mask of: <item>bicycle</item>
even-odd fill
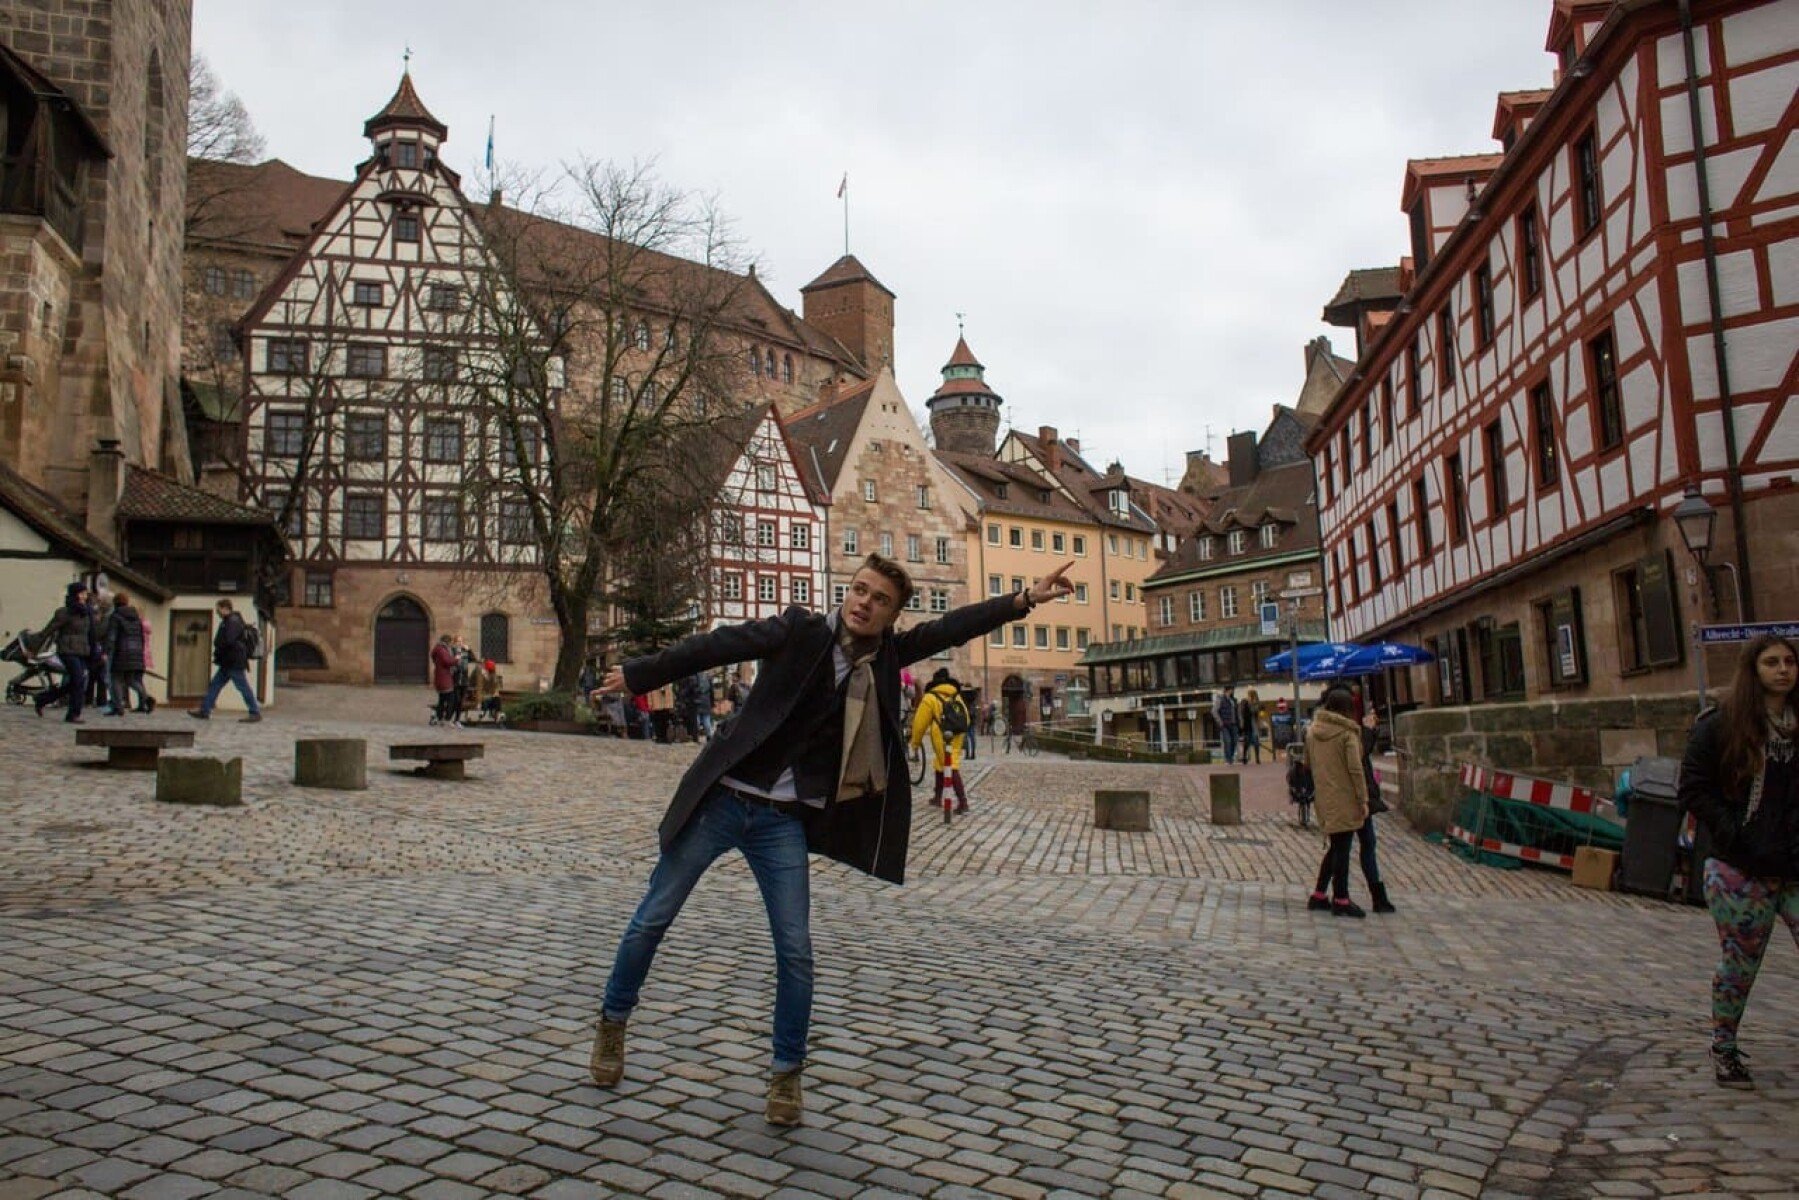
[[[1019,742],[1020,751],[1025,755],[1035,757],[1039,752],[1041,747],[1037,733],[1033,730],[1027,728],[1020,737]]]
[[[913,785],[921,785],[926,773],[928,756],[922,742],[912,748],[910,756],[911,762],[910,780]]]

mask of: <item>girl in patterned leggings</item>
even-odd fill
[[[1795,688],[1799,683],[1799,658],[1790,639],[1766,634],[1752,641],[1740,659],[1733,684],[1719,707],[1701,716],[1691,735],[1681,769],[1679,791],[1682,806],[1704,824],[1712,840],[1712,855],[1704,864],[1705,896],[1717,926],[1723,956],[1714,978],[1712,1052],[1718,1085],[1745,1089],[1754,1085],[1737,1044],[1737,1029],[1777,918],[1785,923],[1799,944],[1799,764],[1795,755]]]

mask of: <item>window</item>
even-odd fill
[[[352,413],[345,417],[345,458],[351,461],[379,461],[385,457],[386,426],[384,417],[376,414],[364,414]]]
[[[1009,545],[1014,548],[1023,548],[1024,543],[1023,538],[1023,530],[1019,527],[1010,527],[1008,539]]]
[[[396,242],[409,243],[417,243],[421,240],[420,223],[418,217],[407,214],[401,214],[396,216],[394,224],[394,238]]]
[[[1452,302],[1446,302],[1439,310],[1437,320],[1438,329],[1437,364],[1437,390],[1440,395],[1454,386],[1454,376],[1456,368],[1455,331],[1455,321]]]
[[[1469,701],[1467,633],[1465,629],[1456,629],[1450,634],[1432,640],[1431,648],[1437,657],[1438,673],[1438,693],[1440,702],[1446,704],[1460,704]]]
[[[1018,576],[1012,576],[1010,582],[1010,591],[1015,593],[1024,590],[1025,586],[1025,582],[1023,578]]]
[[[1517,622],[1499,625],[1486,617],[1475,628],[1476,651],[1481,669],[1482,698],[1488,700],[1521,698],[1525,690],[1521,628]]]
[[[1021,623],[1013,623],[1010,627],[1013,648],[1026,649],[1028,633],[1027,628]]]
[[[1372,399],[1363,404],[1360,411],[1362,467],[1365,472],[1371,465],[1374,436],[1373,403]]]
[[[1539,489],[1555,486],[1559,481],[1559,462],[1554,429],[1553,399],[1549,384],[1546,380],[1530,390],[1530,412],[1536,479]]]
[[[509,545],[523,545],[530,543],[532,531],[530,513],[526,500],[515,498],[501,500],[499,511],[499,535],[502,542]]]
[[[728,601],[740,601],[743,596],[743,575],[738,572],[724,572],[721,578],[721,592],[722,598]]]
[[[847,584],[842,583],[832,584],[832,601],[834,605],[840,605],[845,601],[847,594]]]
[[[1383,444],[1391,445],[1395,439],[1394,387],[1391,373],[1383,377],[1381,384],[1381,423]]]
[[[426,496],[422,504],[423,538],[429,542],[452,542],[461,538],[461,507],[459,498],[452,496]]]
[[[285,534],[291,538],[303,538],[305,533],[305,514],[302,504],[295,503],[289,511],[282,527]],[[289,506],[292,491],[284,490],[266,492],[266,506],[270,512],[278,515]]]
[[[516,467],[522,458],[523,463],[536,463],[540,444],[540,434],[537,426],[529,424],[518,424],[516,436],[511,424],[501,424],[497,430],[497,453],[499,461],[507,466]]]
[[[1476,346],[1483,349],[1491,344],[1496,330],[1492,277],[1490,262],[1482,262],[1474,271],[1472,285],[1476,304],[1475,311]]]
[[[1070,631],[1068,627],[1057,627],[1055,633],[1055,648],[1059,651],[1067,651],[1070,647]]]
[[[1247,536],[1246,531],[1240,530],[1233,530],[1229,535],[1229,551],[1233,556],[1244,552],[1246,548]]]
[[[810,582],[807,578],[796,576],[790,580],[790,590],[792,603],[799,605],[809,605],[811,601],[810,592]]]
[[[1189,593],[1189,620],[1196,623],[1205,621],[1207,617],[1206,610],[1206,594],[1199,589]]]
[[[1405,559],[1402,541],[1402,528],[1397,499],[1388,501],[1386,510],[1393,569],[1396,576],[1405,570]]]
[[[1115,601],[1121,599],[1121,586],[1120,581],[1114,579],[1109,582],[1109,590],[1110,598]]]
[[[386,373],[386,346],[370,343],[353,343],[348,344],[346,351],[346,374],[353,377],[380,377]]]
[[[936,537],[935,542],[935,561],[941,565],[949,565],[952,561],[952,546],[951,539],[944,537]]]
[[[875,503],[877,498],[876,483],[873,479],[866,479],[862,481],[862,496],[864,501],[870,503]]]
[[[756,484],[758,490],[766,492],[775,490],[777,479],[777,472],[775,466],[771,464],[756,464],[755,468]]]
[[[1112,489],[1107,492],[1109,510],[1114,514],[1121,516],[1128,516],[1129,510],[1128,493],[1123,489]]]
[[[1086,628],[1077,628],[1075,631],[1075,645],[1077,650],[1084,651],[1088,648],[1090,635]]]
[[[761,520],[756,523],[756,543],[758,547],[769,548],[777,545],[777,524],[773,521]]]
[[[1089,588],[1087,583],[1083,582],[1075,583],[1074,597],[1077,603],[1085,604],[1089,602]]]
[[[771,380],[775,378],[776,374],[776,358],[773,349],[767,349],[765,357],[765,370],[767,375]]]
[[[1575,176],[1577,195],[1575,207],[1577,236],[1584,239],[1597,228],[1601,220],[1602,198],[1596,137],[1596,132],[1589,130],[1575,144]]]
[[[986,528],[986,539],[988,544],[993,545],[1001,545],[1002,537],[1001,527],[996,524],[988,524]]]
[[[1415,417],[1419,414],[1421,407],[1418,336],[1416,335],[1407,342],[1405,354],[1405,363],[1407,398],[1407,418]]]
[[[344,536],[349,539],[378,539],[383,536],[385,522],[384,497],[380,494],[347,495],[344,504]]]
[[[1582,685],[1586,682],[1586,657],[1579,591],[1578,587],[1571,587],[1533,603],[1541,636],[1540,644],[1545,655],[1546,677],[1552,690]]]
[[[859,554],[859,531],[853,528],[843,530],[842,541],[842,549],[843,553],[852,555]]]
[[[763,575],[758,577],[757,584],[757,597],[759,602],[769,603],[778,602],[778,589],[779,577],[774,575]]]
[[[1327,441],[1321,447],[1321,468],[1319,475],[1321,497],[1326,502],[1330,501],[1335,470],[1331,444]],[[1209,550],[1201,557],[1210,557]]]
[[[1032,550],[1040,552],[1044,550],[1045,544],[1044,531],[1036,529],[1031,531],[1031,546]]]
[[[207,266],[203,273],[203,289],[208,294],[222,296],[227,293],[227,272],[223,267],[215,266]]]
[[[424,461],[435,463],[455,463],[461,460],[463,453],[463,432],[460,420],[453,418],[427,418],[424,423]]]
[[[232,293],[235,298],[245,300],[253,299],[256,294],[256,283],[254,275],[248,269],[240,269],[232,272]]]
[[[308,370],[309,344],[305,339],[289,339],[275,338],[267,341],[266,368],[269,373],[280,374],[302,374]]]
[[[333,577],[329,572],[306,571],[303,578],[302,605],[309,607],[332,607],[334,603]]]
[[[416,169],[419,161],[419,147],[416,142],[400,141],[393,143],[393,166],[404,169]]]
[[[880,552],[882,556],[891,558],[893,555],[893,537],[891,533],[884,532],[880,534]]]
[[[930,592],[929,610],[933,613],[941,614],[949,611],[950,592],[946,589],[934,588]]]
[[[1004,482],[999,482],[995,487],[995,494],[997,498],[1003,500],[1007,498],[1008,492],[1008,484]]]
[[[1461,454],[1457,451],[1447,455],[1445,471],[1449,502],[1450,540],[1453,544],[1460,544],[1465,540],[1469,524],[1464,472]]]
[[[796,550],[809,550],[811,527],[809,523],[801,522],[792,525],[790,529],[790,539],[792,548]]]
[[[1174,602],[1172,597],[1166,595],[1159,598],[1158,604],[1159,622],[1164,627],[1171,626],[1174,622]]]
[[[1085,535],[1074,535],[1072,539],[1072,553],[1078,557],[1084,557],[1087,552],[1087,543]]]
[[[752,346],[748,351],[748,362],[753,375],[760,377],[762,373],[762,360],[760,352],[757,348]]]
[[[1214,556],[1216,539],[1209,536],[1197,539],[1197,548],[1198,558],[1202,561],[1211,560]]]
[[[634,349],[641,351],[649,351],[651,343],[650,332],[647,322],[641,319],[634,326],[632,342]]]
[[[1371,590],[1382,587],[1382,574],[1375,522],[1371,517],[1365,522],[1365,535],[1368,552]]]
[[[928,510],[930,507],[930,497],[928,485],[918,485],[916,488],[916,506],[922,510]]]
[[[1137,598],[1135,583],[1127,581],[1125,584],[1125,598],[1127,602],[1135,602]]]
[[[1619,446],[1623,439],[1623,423],[1613,333],[1609,329],[1596,337],[1589,346],[1593,379],[1598,438],[1601,449],[1608,450]]]
[[[1509,506],[1509,490],[1505,457],[1504,435],[1502,421],[1497,418],[1485,427],[1484,434],[1491,521],[1502,521]]]
[[[482,659],[500,663],[510,663],[510,619],[505,613],[486,613],[480,618],[479,635],[480,654]]]
[[[1279,526],[1273,522],[1269,522],[1262,525],[1259,529],[1259,541],[1262,548],[1273,548],[1278,544]]]
[[[1228,618],[1235,618],[1238,614],[1237,591],[1235,587],[1226,585],[1219,589],[1219,596],[1221,617]]]
[[[1003,579],[1000,574],[988,574],[988,596],[997,597],[1004,594]]]
[[[907,599],[904,606],[906,611],[922,611],[923,607],[922,594],[915,590]]]
[[[442,284],[431,284],[426,288],[424,308],[434,311],[454,311],[460,307],[460,289],[452,285]]]
[[[453,348],[434,346],[427,346],[422,349],[421,362],[421,375],[424,380],[432,382],[447,382],[454,379],[456,371],[456,354]]]
[[[922,562],[921,539],[920,535],[914,534],[907,534],[906,557],[909,562]]]
[[[1033,639],[1034,647],[1038,649],[1047,649],[1049,645],[1049,631],[1047,626],[1036,624],[1033,628]]]
[[[354,281],[352,285],[352,293],[351,304],[359,306],[380,307],[383,303],[383,286],[379,283],[359,281]]]
[[[1116,557],[1119,553],[1119,543],[1117,535],[1111,534],[1107,536],[1107,552]]]
[[[1341,471],[1341,483],[1344,490],[1350,488],[1353,463],[1350,428],[1346,422],[1340,433],[1339,444],[1339,456]]]
[[[1361,582],[1358,561],[1359,549],[1356,531],[1351,531],[1347,541],[1347,569],[1343,572],[1348,584],[1350,602],[1359,602],[1361,596]]]
[[[791,354],[785,354],[783,360],[783,368],[782,372],[783,382],[790,384],[794,382],[794,366]]]
[[[1420,558],[1426,557],[1433,553],[1434,547],[1428,505],[1428,493],[1426,481],[1421,477],[1413,482],[1413,507],[1419,547]]]
[[[1055,532],[1051,534],[1051,546],[1052,552],[1059,555],[1066,552],[1066,535],[1059,532]]]
[[[726,512],[721,514],[720,523],[720,536],[723,543],[727,545],[740,545],[744,540],[743,518],[740,514],[733,512]]]
[[[1682,658],[1681,624],[1670,555],[1665,552],[1651,555],[1614,574],[1617,613],[1619,622],[1618,639],[1623,671],[1628,674],[1654,667],[1678,664]]]
[[[1519,282],[1523,298],[1527,300],[1536,297],[1542,290],[1542,271],[1540,240],[1536,205],[1531,203],[1522,211],[1517,219],[1517,251],[1519,263]]]
[[[273,457],[297,458],[304,452],[306,440],[306,413],[295,411],[272,411],[268,414],[266,435],[267,453]]]
[[[213,323],[212,336],[212,346],[214,357],[221,359],[230,359],[236,356],[236,342],[232,326],[229,321],[218,321]]]
[[[1005,627],[1002,626],[991,630],[988,636],[988,644],[995,647],[1003,647],[1005,644]]]

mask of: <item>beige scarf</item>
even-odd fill
[[[841,767],[836,796],[838,802],[884,793],[887,782],[887,768],[873,683],[872,662],[880,647],[880,638],[856,638],[846,628],[839,631],[838,642],[850,663],[844,718]]]

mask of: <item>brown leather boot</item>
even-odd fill
[[[770,1124],[786,1127],[798,1126],[802,1123],[803,1111],[802,1068],[796,1068],[790,1071],[775,1073],[769,1081],[765,1117]]]
[[[615,1087],[623,1076],[626,1024],[602,1018],[598,1025],[590,1059],[590,1073],[596,1085],[605,1088]]]

